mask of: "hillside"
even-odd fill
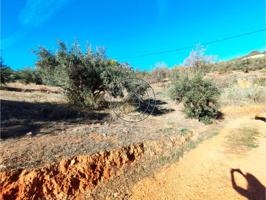
[[[262,52],[258,51],[253,51],[248,54],[242,57],[245,58],[252,58],[250,59],[254,58],[257,58],[262,57],[266,55],[266,51]]]
[[[1,149],[1,179],[0,186],[2,199],[17,199],[30,198],[36,193],[40,197],[50,198],[99,199],[127,199],[133,194],[132,199],[176,198],[173,196],[149,196],[154,193],[148,185],[154,185],[154,189],[161,184],[161,173],[167,173],[171,177],[180,176],[173,174],[182,169],[177,161],[184,156],[184,160],[180,164],[185,166],[190,164],[189,158],[194,160],[193,155],[202,152],[209,152],[216,145],[203,142],[213,136],[213,141],[222,141],[233,132],[238,131],[242,127],[241,123],[249,124],[248,130],[252,128],[252,132],[239,131],[240,135],[250,134],[254,141],[248,141],[254,150],[264,154],[263,144],[264,130],[264,122],[255,120],[255,115],[264,117],[266,86],[265,78],[266,70],[262,69],[248,72],[232,71],[221,74],[217,72],[207,73],[206,78],[214,80],[222,92],[219,100],[223,117],[211,124],[207,125],[195,119],[187,118],[184,113],[182,104],[178,104],[168,97],[168,81],[159,82],[151,84],[156,96],[156,105],[152,114],[145,120],[138,122],[128,122],[121,119],[110,109],[95,111],[77,112],[67,104],[65,97],[59,88],[53,87],[11,83],[1,88]],[[242,167],[238,165],[238,159],[234,159],[235,164],[226,164],[227,167],[237,167],[257,175],[264,185],[266,180],[258,170],[264,170],[258,166]],[[194,172],[195,180],[203,181],[205,193],[200,197],[204,197],[214,185],[210,188],[206,178],[198,179],[199,176],[208,176],[200,168]],[[210,163],[208,155],[200,157],[199,163]],[[184,175],[179,184],[180,188],[185,187],[187,179]],[[167,182],[166,190],[173,190],[172,179]],[[192,185],[193,189],[188,191],[191,197],[199,186],[195,186],[196,182]],[[242,159],[244,163],[249,162],[255,152]],[[227,154],[221,154],[219,163],[226,162]],[[227,188],[233,196],[237,196],[227,181]],[[235,144],[231,144],[226,148],[230,151],[236,151]],[[240,145],[238,154],[245,156],[246,152]],[[217,169],[221,176],[228,176],[227,171]],[[157,173],[159,177],[154,181],[144,177],[157,177]],[[216,165],[206,166],[206,168],[216,166],[218,161],[210,161]],[[169,169],[164,167],[172,163],[176,163]],[[183,154],[193,148],[197,148],[188,154]],[[179,195],[178,190],[173,194],[168,195]],[[236,120],[236,125],[230,124]],[[203,141],[199,148],[196,146]],[[259,132],[256,136],[251,135]],[[218,150],[223,147],[217,146]]]

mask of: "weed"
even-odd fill
[[[180,128],[179,131],[181,135],[185,135],[191,132],[191,130],[187,128]]]

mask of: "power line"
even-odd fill
[[[127,59],[138,58],[150,56],[157,55],[165,54],[169,53],[176,52],[184,50],[193,48],[194,46],[195,45],[192,45],[183,47],[180,48],[167,50],[154,52],[143,54],[132,56],[121,58],[123,59]],[[243,33],[236,35],[231,36],[219,39],[207,42],[201,43],[203,45],[207,45],[216,43],[220,42],[234,39],[242,37],[249,35],[256,34],[254,33],[264,32],[266,29],[266,28],[262,28],[264,29],[255,30],[250,32]]]

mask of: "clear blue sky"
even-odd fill
[[[107,55],[122,62],[126,61],[135,68],[150,70],[158,62],[164,62],[170,66],[181,63],[189,55],[190,49],[172,53],[131,59],[123,59],[132,56],[188,46],[260,29],[265,27],[265,0],[140,0],[26,0],[2,0],[1,33],[1,53],[5,63],[15,69],[19,69],[29,65],[33,67],[37,58],[31,51],[40,45],[56,51],[56,41],[61,40],[69,44],[76,40],[85,45],[87,41],[93,46],[104,46],[107,51]],[[221,59],[227,59],[245,54],[253,50],[265,50],[265,31],[248,36],[207,46],[207,54],[216,55]]]

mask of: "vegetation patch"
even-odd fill
[[[219,90],[211,81],[203,79],[203,76],[197,75],[192,77],[186,76],[181,77],[172,83],[172,87],[170,88],[170,92],[171,98],[179,102],[183,102],[185,108],[184,110],[187,116],[191,118],[196,118],[205,123],[210,123],[211,119],[219,117],[218,105],[217,101],[220,93]]]
[[[250,103],[261,103],[266,102],[266,87],[255,85],[250,86],[252,87],[242,87],[238,85],[235,84],[223,90],[221,95],[220,102],[223,104],[229,104]]]
[[[240,58],[229,61],[219,62],[215,63],[212,68],[213,71],[217,71],[221,73],[225,73],[230,71],[239,70],[244,72],[247,73],[250,71],[253,71],[262,69],[266,68],[265,55],[261,56],[263,57],[255,58]]]
[[[237,130],[232,130],[231,134],[227,137],[227,141],[226,143],[229,150],[230,148],[230,151],[238,152],[240,151],[247,150],[249,149],[258,147],[258,143],[257,140],[260,134],[258,130],[255,128],[247,127],[243,127],[245,128],[235,129]]]
[[[105,54],[103,49],[98,49],[94,51],[89,47],[84,54],[81,50],[78,43],[74,44],[69,50],[63,42],[59,42],[59,49],[55,53],[41,47],[36,52],[39,58],[36,64],[39,72],[45,84],[56,86],[59,86],[64,89],[66,95],[69,102],[77,107],[95,109],[101,108],[105,104],[105,100],[104,96],[107,94],[113,97],[124,97],[125,93],[124,88],[129,95],[139,87],[144,94],[145,88],[140,86],[138,83],[134,82],[135,72],[127,65],[121,64],[116,61],[106,58]]]
[[[33,83],[38,84],[42,84],[42,80],[40,74],[35,70],[31,68],[27,68],[20,70],[14,70],[10,67],[4,64],[3,60],[1,58],[0,60],[0,73],[1,77],[0,81],[1,85],[5,85],[7,83],[12,82],[19,81],[25,84]]]
[[[188,67],[183,73],[175,73],[172,78],[172,82],[170,88],[170,97],[174,100],[178,102],[182,102],[184,105],[184,111],[189,118],[195,118],[204,123],[211,123],[213,119],[220,117],[220,113],[218,110],[218,98],[220,94],[219,90],[213,82],[204,78],[204,74],[205,75],[209,68],[213,58],[209,56],[204,55],[205,50],[202,46],[197,46],[195,50],[192,50],[189,57],[184,61]]]
[[[189,128],[180,128],[179,131],[181,135],[185,135],[192,132]]]

